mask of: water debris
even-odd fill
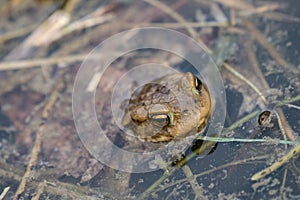
[[[290,159],[294,158],[296,156],[300,153],[300,144],[299,144],[292,149],[284,156],[276,162],[270,166],[259,172],[253,175],[251,178],[252,181],[256,181],[266,176],[275,171],[286,163],[290,161]]]
[[[261,126],[265,127],[269,127],[271,122],[272,116],[271,117],[271,112],[267,110],[265,111],[264,111],[261,113],[260,114],[258,118],[258,124]]]
[[[5,187],[1,194],[0,195],[0,200],[3,200],[10,188],[11,187]]]

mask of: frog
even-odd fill
[[[209,121],[213,108],[211,95],[206,84],[191,72],[181,73],[183,72],[175,72],[152,81],[135,90],[132,94],[122,120],[122,124],[126,129],[130,129],[139,140],[145,142],[157,143],[164,142],[177,141],[188,136],[194,135],[198,133],[203,133]]]

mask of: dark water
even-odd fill
[[[36,176],[22,195],[20,199],[29,199],[33,197],[37,189],[37,183],[44,179],[59,185],[61,190],[54,192],[53,185],[49,183],[40,199],[86,199],[89,195],[90,199],[120,199],[138,197],[164,174],[164,170],[160,170],[142,174],[128,174],[106,168],[95,173],[88,181],[82,183],[81,178],[91,164],[87,160],[94,158],[84,151],[76,132],[71,113],[71,96],[76,70],[80,67],[77,63],[68,65],[66,89],[61,92],[62,96],[56,109],[67,115],[67,117],[56,111],[49,124],[60,125],[49,131],[50,135],[44,143],[42,152],[39,156],[39,163],[36,168]],[[300,95],[300,64],[300,42],[299,38],[300,32],[300,0],[286,1],[248,1],[259,5],[278,2],[281,7],[277,12],[287,16],[276,15],[272,17],[253,16],[248,18],[265,36],[284,59],[294,67],[293,72],[280,66],[265,48],[251,39],[259,67],[271,89],[261,90],[270,103],[264,106],[260,105],[260,100],[252,90],[244,82],[238,87],[234,86],[233,78],[225,75],[230,73],[222,68],[221,73],[224,78],[227,102],[227,114],[224,126],[228,127],[248,114],[256,110],[271,110],[274,126],[270,129],[262,129],[257,122],[258,114],[222,137],[261,139],[266,137],[282,139],[282,133],[280,129],[274,107],[277,103]],[[195,180],[201,189],[205,199],[300,199],[300,175],[299,171],[300,163],[297,155],[288,162],[274,172],[258,181],[250,181],[251,176],[275,162],[293,147],[289,146],[260,143],[227,142],[218,144],[216,149],[207,156],[195,156],[186,165],[191,171]],[[11,199],[18,186],[20,179],[23,175],[34,140],[28,140],[22,136],[27,125],[32,133],[26,136],[35,138],[35,129],[25,121],[26,117],[35,107],[50,95],[44,87],[41,91],[36,91],[36,86],[46,82],[35,82],[35,86],[31,83],[34,77],[30,77],[26,82],[20,82],[16,87],[4,92],[8,85],[8,80],[16,73],[23,74],[22,71],[15,70],[10,72],[0,71],[1,82],[0,111],[0,195],[5,187],[9,186],[10,190],[4,199]],[[119,24],[115,23],[111,26],[111,31],[91,29],[81,30],[61,39],[24,58],[29,59],[37,57],[61,55],[88,52],[100,42],[114,33],[119,32],[125,28],[114,28]],[[203,33],[203,37],[215,52],[219,51],[218,42],[229,35],[231,42],[231,47],[223,59],[259,87],[260,83],[251,79],[255,74],[247,72],[252,70],[247,59],[247,52],[244,45],[252,37],[243,25],[238,24],[245,33],[241,34],[232,34],[215,27],[211,32]],[[31,4],[18,4],[7,12],[0,25],[1,34],[14,30],[13,23],[29,25],[30,19],[37,24],[46,19],[49,13],[62,5],[59,0],[48,4],[42,4],[35,2]],[[146,199],[196,199],[195,190],[191,185],[182,168],[178,168],[156,187]],[[298,141],[300,130],[299,109],[300,101],[289,103],[293,106],[281,106],[282,110]],[[197,9],[208,15],[206,19],[213,19],[207,6],[192,2],[178,12],[190,21],[195,21],[194,14]],[[132,67],[141,56],[158,53],[150,50],[125,59],[121,58],[116,61],[112,67],[122,72],[129,70],[122,63]],[[88,3],[81,2],[75,10],[74,19],[78,19],[93,11],[97,7],[110,2]],[[21,37],[6,41],[0,51],[1,61],[26,38],[26,34]],[[139,2],[129,1],[121,4],[114,12],[121,13],[123,17],[130,12],[130,8],[149,8],[148,4]],[[188,62],[183,61],[176,64],[174,68],[183,72],[197,72]],[[51,78],[55,78],[63,66],[56,65],[49,73]],[[141,19],[148,14],[138,10],[135,19],[129,18],[130,22]],[[152,20],[156,22],[164,22],[170,20],[169,16]],[[67,157],[78,156],[78,162],[69,163]],[[117,190],[123,181],[126,186],[122,194]],[[219,5],[228,18],[229,9]],[[18,174],[17,179],[4,172],[12,172]],[[40,114],[37,110],[33,115],[37,121]],[[39,75],[47,73],[36,70],[31,70]],[[68,47],[76,38],[81,37],[75,44]],[[62,194],[65,188],[72,194]],[[53,132],[61,134],[66,137],[57,137]],[[70,148],[72,153],[68,156],[64,157],[59,154],[68,155]],[[69,174],[76,166],[78,171]],[[49,148],[46,143],[52,144],[54,148]],[[65,184],[74,186],[71,190]],[[171,5],[175,1],[166,1]],[[88,38],[80,36],[90,34]],[[299,18],[291,20],[292,16]],[[191,150],[185,153],[187,157]],[[14,172],[9,166],[14,166]],[[80,196],[83,192],[87,196]],[[119,26],[123,25],[121,19]],[[90,193],[85,191],[92,189]]]

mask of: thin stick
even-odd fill
[[[280,107],[287,104],[295,102],[300,101],[300,95],[297,96],[289,99],[283,100],[275,105],[277,106],[275,107]]]
[[[70,63],[84,60],[88,54],[76,54],[78,55],[73,55],[62,57],[56,57],[40,59],[33,59],[17,61],[8,62],[4,62],[0,63],[0,71],[6,71],[11,70],[24,69],[36,67],[51,65],[62,63]]]
[[[260,111],[261,110],[257,110],[253,111],[252,113],[250,113],[236,122],[234,123],[229,127],[225,129],[222,133],[222,135],[223,135],[235,129],[241,125],[242,124],[257,116]]]
[[[54,37],[56,38],[52,40],[57,40],[64,36],[65,36],[77,30],[85,29],[91,27],[102,24],[111,20],[115,17],[113,14],[106,14],[108,15],[101,16],[97,16],[93,18],[90,18],[82,20],[83,19],[74,22],[59,30],[57,34],[59,35]]]
[[[35,143],[33,147],[30,155],[30,159],[23,177],[22,178],[17,190],[14,196],[13,200],[17,200],[19,195],[22,194],[25,189],[27,181],[29,178],[33,168],[36,165],[37,159],[41,149],[41,144],[44,133],[45,126],[45,122],[49,116],[49,114],[54,104],[58,98],[59,92],[62,89],[63,85],[62,81],[59,81],[55,87],[49,98],[49,99],[42,112],[42,118],[43,122],[40,125],[37,131],[37,135],[35,141]]]
[[[40,183],[39,182],[38,187],[36,193],[31,200],[39,200],[40,197],[44,190],[44,188],[46,184],[46,182],[44,181]]]
[[[176,164],[176,167],[174,167],[170,170],[165,170],[165,173],[158,179],[149,187],[146,190],[141,196],[141,197],[139,198],[144,199],[151,194],[150,193],[166,179],[171,175],[176,172],[176,170],[180,167],[184,166],[188,161],[197,155],[197,153],[196,152],[192,152],[192,153],[188,155],[188,156],[181,160]],[[205,150],[213,144],[215,144],[215,142],[211,143],[212,142],[205,142],[198,151],[198,154],[200,154],[203,149]]]
[[[50,180],[45,181],[45,185],[43,191],[44,191],[48,194],[55,195],[63,195],[68,197],[73,196],[74,198],[72,199],[88,199],[89,196],[94,194],[95,198],[105,195],[105,196],[110,194],[102,192],[98,190],[86,187],[82,187],[82,186],[70,183],[64,183],[59,181],[55,178],[57,174],[57,171],[53,170],[49,170],[52,172],[48,173],[47,172],[49,171],[43,173],[42,177],[39,176],[42,174],[37,174],[38,178],[42,178],[48,176],[46,177]],[[10,165],[6,163],[1,163],[0,161],[0,175],[3,180],[7,179],[17,181],[21,179],[21,175],[19,174],[22,174],[21,170],[12,164],[13,165]],[[36,179],[29,182],[27,187],[32,188],[38,188],[41,182],[37,182],[37,180]],[[112,199],[112,197],[106,197],[106,199]]]
[[[222,165],[218,167],[213,167],[213,168],[203,172],[196,175],[195,176],[196,178],[212,173],[229,167],[238,165],[247,164],[252,164],[249,162],[265,159],[269,157],[265,155],[263,156],[253,157],[241,160],[236,161]],[[180,179],[182,180],[175,181],[168,184],[166,184],[153,191],[154,192],[162,191],[163,190],[181,183],[186,182],[186,179]],[[144,192],[144,196],[141,197],[146,197],[150,194],[149,193],[146,196]]]
[[[273,172],[286,163],[292,158],[296,155],[300,153],[300,144],[299,144],[291,150],[284,156],[278,161],[274,163],[274,164],[259,172],[253,175],[251,178],[252,181],[256,181],[260,179]]]
[[[288,107],[293,108],[299,110],[300,110],[300,106],[298,106],[291,104],[287,104]]]
[[[34,59],[15,61],[4,62],[0,63],[0,71],[5,71],[22,69],[26,69],[36,67],[45,66],[49,66],[61,63],[67,64],[70,63],[83,61],[88,55],[89,54],[77,54],[73,55],[68,55],[64,57],[54,57],[46,58]],[[138,24],[138,26],[155,26],[166,25],[166,27],[173,28],[180,28],[184,27],[184,25],[179,23],[146,23],[144,24]],[[226,26],[228,22],[210,22],[204,23],[198,22],[200,23],[187,23],[192,27],[214,26]],[[127,26],[131,26],[132,28],[132,24],[127,24]]]
[[[248,20],[244,18],[243,17],[242,23],[243,21],[243,25],[245,25],[247,29],[251,32],[254,37],[259,44],[268,51],[272,58],[278,62],[283,68],[291,70],[293,72],[298,72],[298,70],[297,70],[288,63],[275,49],[271,44],[267,42],[267,40],[261,32]]]
[[[242,0],[214,0],[217,1],[219,3],[220,3],[229,8],[241,10],[253,10],[254,8],[251,4],[246,1]]]
[[[282,184],[280,188],[280,194],[282,197],[282,199],[287,199],[283,196],[285,195],[284,190],[286,183],[287,179],[287,175],[288,169],[285,169],[284,172],[283,177]]]
[[[140,199],[144,199],[151,194],[149,193],[151,192],[166,179],[171,175],[166,171],[165,172],[159,179],[158,179],[146,189],[146,191],[142,194]]]
[[[190,166],[184,165],[182,168],[183,171],[185,175],[187,180],[190,184],[192,188],[195,193],[195,199],[199,199],[200,200],[205,199],[204,196],[204,191],[198,183],[196,178],[195,175],[194,175],[189,167]]]
[[[0,44],[5,42],[5,41],[20,37],[24,35],[29,33],[37,27],[37,25],[30,25],[32,26],[27,26],[14,31],[8,32],[0,35]]]
[[[264,13],[270,11],[276,10],[276,9],[280,8],[280,5],[277,3],[272,3],[258,7],[255,8],[251,10],[245,10],[240,12],[239,15],[242,16],[249,16],[251,15]]]
[[[290,140],[294,141],[296,140],[296,136],[294,134],[292,129],[288,123],[284,114],[282,110],[283,109],[277,109],[277,115],[278,123],[282,132],[285,138],[287,136]]]
[[[235,138],[228,138],[212,137],[204,136],[200,136],[196,139],[201,139],[206,141],[217,142],[235,142],[252,143],[264,143],[281,144],[285,144],[292,145],[299,144],[299,142],[294,141],[290,141],[274,139],[253,139]]]
[[[203,49],[207,51],[210,54],[212,54],[212,51],[209,49],[198,35],[194,29],[187,24],[186,25],[186,20],[181,16],[169,7],[163,3],[157,0],[143,0],[146,2],[156,7],[166,13],[179,22],[183,24],[183,25],[187,30],[191,36],[195,39],[202,45]]]
[[[229,71],[237,77],[242,80],[250,86],[259,96],[264,102],[265,103],[267,102],[266,99],[262,93],[254,84],[241,74],[230,66],[229,64],[225,63],[222,65]]]
[[[4,189],[0,196],[0,200],[4,199],[5,195],[6,195],[10,188],[11,187],[8,187],[4,188]]]
[[[262,83],[264,89],[268,89],[270,88],[268,83],[265,78],[264,75],[261,70],[257,61],[256,55],[254,50],[253,52],[253,46],[252,42],[249,41],[251,40],[247,40],[245,46],[247,51],[248,57],[249,62],[250,62],[252,67],[253,67],[255,73],[259,78]]]
[[[276,12],[270,12],[266,13],[263,13],[263,17],[269,19],[278,21],[282,22],[299,23],[300,23],[300,18],[293,16],[282,13]]]
[[[228,27],[229,25],[227,21],[217,22],[219,21],[210,21],[208,22],[186,22],[185,24],[179,23],[139,23],[135,24],[131,23],[124,23],[120,26],[131,27],[146,27],[144,26],[158,27],[171,28],[176,29],[181,28],[185,28],[185,25],[187,25],[193,28],[197,28],[216,27]]]

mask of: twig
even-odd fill
[[[56,34],[51,37],[51,42],[53,42],[77,30],[85,29],[91,27],[99,25],[107,22],[115,18],[115,15],[109,13],[105,15],[104,14],[116,7],[116,3],[113,2],[103,7],[96,9],[96,11],[92,12],[78,20],[67,25],[59,29],[56,33]]]
[[[209,49],[198,35],[194,29],[187,24],[186,25],[186,20],[181,16],[169,7],[163,3],[157,0],[143,0],[146,2],[154,6],[163,11],[179,22],[184,26],[192,37],[200,43],[204,50],[208,52],[210,54],[212,54],[212,51]]]
[[[298,109],[296,110],[300,110],[300,106],[298,106],[291,104],[287,104],[288,107]]]
[[[96,188],[93,189],[88,187],[83,187],[79,185],[57,181],[55,177],[57,176],[57,172],[55,169],[53,170],[44,171],[41,178],[40,174],[35,174],[37,175],[37,179],[44,179],[44,177],[48,177],[46,178],[50,180],[45,181],[44,191],[48,194],[54,195],[55,196],[60,195],[69,197],[73,197],[73,199],[89,199],[88,196],[89,198],[92,194],[95,198],[101,199],[106,196],[106,199],[112,199],[114,198],[110,196],[110,194],[103,191],[96,190]],[[8,178],[10,180],[17,181],[21,179],[21,174],[23,173],[20,169],[13,165],[8,165],[10,164],[0,162],[0,172],[1,180],[4,180],[4,178]],[[38,188],[40,183],[36,180],[33,180],[29,182],[27,187],[34,188]],[[50,174],[46,172],[51,171]]]
[[[258,77],[262,83],[263,88],[262,86],[261,88],[268,89],[270,88],[268,83],[265,78],[263,73],[262,73],[261,69],[258,64],[256,56],[255,51],[253,51],[253,45],[251,41],[249,40],[247,40],[245,46],[245,47],[247,51],[248,59],[251,64],[252,68],[253,68],[255,73]]]
[[[4,189],[0,196],[0,200],[4,199],[5,195],[6,195],[10,188],[11,187],[8,187],[4,188]]]
[[[106,14],[108,15],[100,16],[95,16],[94,18],[90,18],[83,20],[82,19],[72,23],[70,25],[66,26],[58,31],[57,31],[56,35],[51,38],[52,41],[51,42],[55,41],[77,30],[85,29],[91,27],[102,24],[111,20],[115,17],[113,14]]]
[[[88,54],[79,54],[75,55],[71,55],[63,57],[53,57],[41,59],[33,59],[17,61],[8,62],[4,62],[0,63],[0,71],[4,71],[22,69],[26,69],[36,67],[51,65],[62,63],[70,63],[84,60]]]
[[[229,167],[238,165],[247,164],[251,164],[251,161],[256,162],[258,161],[256,160],[260,160],[268,158],[268,156],[264,155],[263,156],[253,157],[241,160],[240,160],[233,162],[222,165],[218,167],[215,167],[206,171],[200,173],[195,175],[196,178],[212,173]],[[162,186],[157,189],[153,190],[153,192],[156,192],[161,191],[170,187],[177,185],[186,181],[186,179],[180,179],[182,180],[175,181],[168,184],[166,184]],[[150,194],[148,192],[148,195],[142,196],[144,197],[146,197]]]
[[[276,106],[276,107],[280,107],[287,104],[295,102],[300,101],[300,95],[297,96],[289,99],[282,100],[282,101],[277,103]]]
[[[300,153],[300,144],[299,144],[291,150],[284,156],[278,161],[274,163],[274,164],[259,172],[253,175],[251,178],[252,181],[256,181],[262,178],[276,170],[280,167],[286,163],[292,158],[296,155]]]
[[[71,12],[77,3],[77,0],[70,0],[65,2],[65,4],[63,9],[57,10],[53,13],[34,30],[21,44],[10,52],[5,58],[5,60],[12,60],[28,58],[32,52],[31,50],[36,47],[40,47],[41,46],[50,44],[52,42],[52,38],[56,36],[57,31],[59,30],[66,25],[70,21],[71,17]]]
[[[278,123],[282,132],[284,137],[288,136],[290,140],[295,141],[296,139],[296,137],[293,132],[292,129],[288,123],[284,114],[282,110],[283,109],[278,108],[277,111],[276,116],[277,114]],[[300,100],[300,97],[298,96],[295,97],[289,100],[293,100],[298,101]],[[280,103],[275,106],[278,107],[280,105],[282,105],[282,103]]]
[[[44,190],[44,188],[46,184],[46,183],[44,180],[42,183],[41,181],[38,185],[38,187],[36,193],[31,200],[39,200],[40,197]]]
[[[285,169],[284,172],[283,177],[282,184],[280,188],[280,195],[281,195],[283,200],[285,200],[286,199],[284,195],[285,195],[284,189],[286,184],[287,176],[288,169]]]
[[[68,0],[65,4],[63,8],[64,11],[68,13],[71,13],[78,3],[78,0]]]
[[[228,52],[230,52],[230,49],[233,47],[234,43],[234,38],[235,37],[226,35],[219,38],[218,39],[214,48],[214,53],[213,58],[219,70],[222,66],[225,60],[228,56]]]
[[[254,84],[241,74],[230,66],[228,63],[224,63],[223,66],[229,71],[237,77],[242,80],[250,86],[259,96],[264,102],[265,103],[267,103],[266,99],[262,93]]]
[[[45,125],[45,123],[49,116],[49,112],[50,112],[54,104],[58,98],[59,92],[63,87],[65,85],[60,80],[56,85],[54,89],[49,98],[49,99],[42,112],[42,119],[43,121],[38,128],[36,137],[35,142],[30,155],[30,159],[23,177],[22,178],[17,190],[14,196],[13,200],[17,200],[18,197],[25,189],[27,181],[29,178],[33,168],[36,165],[37,159],[41,149],[41,144],[44,133]]]
[[[205,141],[218,142],[235,142],[252,143],[264,143],[281,144],[287,144],[292,145],[299,144],[299,142],[291,141],[282,140],[276,139],[253,139],[235,138],[228,138],[212,137],[204,136],[200,136],[196,139],[200,139]]]
[[[266,5],[262,5],[264,6],[257,7],[253,9],[241,11],[239,14],[241,16],[249,16],[251,15],[264,13],[266,12],[275,10],[279,8],[281,6],[277,3],[270,3],[269,5],[269,3]]]
[[[236,18],[236,14],[235,10],[230,10],[230,22],[231,26],[236,26],[236,20],[237,22]]]
[[[300,18],[293,16],[288,15],[283,13],[275,12],[270,12],[268,13],[263,13],[264,18],[265,18],[278,21],[285,22],[296,23],[300,23]]]
[[[216,143],[214,142],[205,142],[197,151],[197,153],[194,151],[186,157],[179,161],[176,165],[177,166],[170,169],[172,170],[165,170],[164,174],[158,179],[149,187],[146,190],[141,196],[141,197],[139,198],[144,199],[148,196],[149,196],[152,191],[157,187],[166,179],[174,173],[175,173],[178,168],[183,166],[191,159],[197,155],[201,153],[201,150],[205,150],[209,147],[210,147]]]
[[[224,135],[240,126],[242,124],[257,116],[260,111],[261,110],[257,110],[253,111],[252,113],[250,113],[244,117],[234,123],[229,127],[225,129],[222,133],[222,135]]]
[[[290,140],[294,141],[296,140],[296,136],[293,133],[292,129],[288,123],[284,114],[282,110],[280,109],[277,110],[277,115],[278,123],[283,134],[285,138],[287,135]]]
[[[195,199],[199,199],[200,200],[204,199],[204,191],[198,183],[196,178],[194,174],[192,172],[190,168],[186,165],[185,164],[182,168],[183,171],[185,175],[187,180],[190,184],[195,194]]]
[[[228,19],[228,18],[222,10],[219,5],[214,3],[214,5],[213,3],[210,7],[211,16],[212,15],[216,21],[227,21],[229,22],[231,26],[233,26],[231,19]]]
[[[217,2],[222,4],[227,7],[234,9],[243,10],[251,10],[255,8],[251,5],[251,4],[246,1],[242,0],[214,0]]]
[[[56,35],[57,30],[58,30],[68,23],[70,19],[70,14],[65,12],[61,10],[59,10],[55,12],[49,17],[26,38],[21,44],[6,55],[5,60],[11,60],[22,59],[30,57],[32,53],[32,48],[38,47],[49,44],[50,41],[51,43],[51,38]]]
[[[0,35],[0,44],[12,39],[23,36],[23,35],[27,34],[33,30],[38,26],[36,25],[30,25],[32,26],[27,26],[14,31],[8,32]]]
[[[52,40],[52,37],[55,37],[57,32],[68,23],[69,23],[70,19],[71,18],[70,13],[63,11],[59,10],[54,13],[44,22],[27,38],[23,44],[23,47],[40,46],[49,44]]]
[[[228,22],[224,21],[222,22],[214,21],[211,21],[207,22],[186,22],[185,25],[181,23],[139,23],[135,24],[131,23],[124,23],[120,26],[131,27],[146,27],[144,26],[158,27],[171,28],[175,29],[180,28],[184,28],[186,24],[187,25],[193,28],[197,28],[214,27],[228,27]]]
[[[288,63],[275,49],[270,43],[268,43],[266,39],[262,33],[248,20],[244,18],[242,20],[243,23],[246,27],[252,34],[260,45],[268,51],[272,58],[278,62],[283,68],[290,70],[293,72],[298,72],[298,70],[297,70]]]

